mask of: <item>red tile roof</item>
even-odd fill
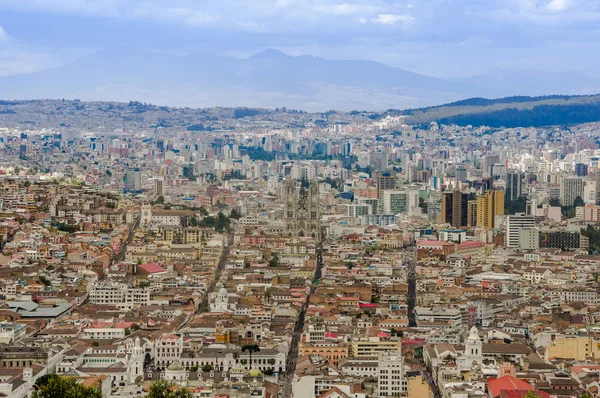
[[[144,270],[149,273],[153,273],[164,272],[165,270],[164,268],[159,265],[155,263],[144,263],[146,264],[142,264],[138,265],[138,268],[140,268]]]
[[[495,379],[488,379],[488,387],[491,397],[500,397],[503,391],[533,391],[533,387],[528,383],[522,380],[516,378],[512,376],[505,376]]]

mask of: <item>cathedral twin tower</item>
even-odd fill
[[[298,182],[293,179],[285,181],[285,208],[284,212],[285,232],[288,236],[311,237],[315,238],[318,244],[321,240],[321,206],[318,182],[314,179],[306,189],[302,184],[299,189],[297,188]]]

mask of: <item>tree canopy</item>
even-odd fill
[[[98,389],[91,387],[86,387],[82,385],[74,378],[62,377],[55,374],[49,374],[38,378],[35,385],[36,387],[32,394],[32,398],[102,398],[102,393]]]
[[[172,382],[160,379],[153,382],[151,386],[149,394],[146,396],[149,398],[192,398],[193,396],[190,391],[185,388],[177,386]]]

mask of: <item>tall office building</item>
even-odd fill
[[[389,157],[388,153],[384,152],[371,152],[369,158],[369,162],[370,166],[379,171],[384,171],[388,169],[388,161]]]
[[[467,179],[467,170],[465,166],[463,165],[457,165],[455,169],[456,170],[455,173],[456,180],[460,182],[465,182]]]
[[[444,192],[442,195],[442,222],[450,224],[454,227],[457,228],[468,225],[468,194],[463,193],[459,190],[455,190],[451,192]]]
[[[504,215],[505,197],[504,192],[497,190],[490,190],[477,198],[477,220],[476,224],[478,227],[495,228],[495,219],[496,215]]]
[[[484,156],[482,160],[481,165],[482,172],[484,177],[491,176],[493,171],[493,168],[494,164],[499,163],[500,159],[498,155],[496,154],[489,154]]]
[[[131,168],[126,171],[124,178],[124,192],[141,192],[141,172],[139,168]]]
[[[350,217],[359,217],[365,215],[371,215],[373,214],[371,210],[372,210],[371,206],[367,204],[348,204],[347,207],[347,215]]]
[[[584,181],[581,177],[567,176],[563,176],[560,181],[560,199],[561,205],[565,206],[569,206],[573,205],[576,198],[578,197],[583,198]]]
[[[166,194],[166,185],[164,180],[165,179],[161,177],[159,178],[155,178],[154,181],[154,195],[157,196],[161,196]]]
[[[377,197],[379,206],[379,210],[382,211],[383,209],[383,192],[386,190],[391,190],[396,188],[396,177],[394,174],[387,172],[383,173],[376,173],[377,193]]]
[[[519,240],[520,231],[528,229],[535,229],[535,220],[534,216],[530,216],[522,214],[517,215],[511,215],[507,216],[506,233],[506,246],[510,248],[518,248],[520,243]]]
[[[408,195],[406,191],[394,190],[384,190],[383,193],[383,212],[386,214],[394,214],[403,213],[407,212],[408,208]]]
[[[370,206],[371,209],[369,214],[377,214],[378,206],[378,199],[374,198],[358,198],[358,204],[362,205],[366,205]]]
[[[467,219],[467,225],[470,226],[476,226],[477,224],[477,201],[475,200],[470,200],[468,201],[467,212],[468,212]]]
[[[596,183],[595,190],[596,195],[595,199],[595,203],[598,205],[600,205],[600,168],[596,170],[595,179],[595,185]]]
[[[588,165],[586,164],[580,163],[576,163],[575,166],[575,172],[578,177],[586,177],[588,174]]]
[[[511,172],[507,172],[506,177],[506,184],[505,197],[507,201],[516,201],[522,194],[522,182],[524,177],[523,173],[512,171]]]

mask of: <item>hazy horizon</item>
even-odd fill
[[[340,60],[371,60],[425,75],[444,78],[473,76],[499,69],[578,73],[600,78],[595,66],[600,60],[599,41],[600,2],[596,0],[457,0],[371,0],[330,0],[318,1],[282,0],[247,2],[240,1],[134,0],[0,0],[0,76],[26,73],[63,65],[103,48],[121,47],[172,54],[211,53],[243,59],[271,47],[293,56],[305,54]]]

